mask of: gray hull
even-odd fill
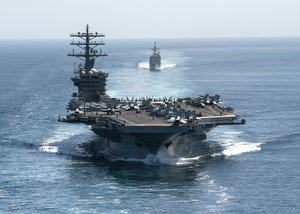
[[[114,130],[95,128],[91,128],[95,133],[105,139],[106,146],[109,152],[117,156],[128,158],[144,158],[150,154],[155,155],[162,149],[167,149],[172,148],[171,155],[179,155],[183,152],[187,145],[194,142],[198,142],[206,139],[206,133],[216,126],[210,126],[208,127],[198,127],[197,130],[187,130],[180,127],[139,127],[137,130],[132,127],[130,129],[118,130]]]
[[[155,70],[160,70],[161,66],[161,59],[160,55],[152,55],[149,60],[149,66],[150,70],[154,71]]]

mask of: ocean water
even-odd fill
[[[68,45],[69,41],[23,40],[25,41],[5,40],[0,41],[0,100],[0,213],[258,213],[300,213],[300,207],[300,107],[300,38],[265,39],[222,39],[156,40],[161,49],[163,69],[157,72],[151,72],[146,68],[153,40],[121,40],[107,39],[105,49],[109,56],[97,61],[97,67],[110,73],[107,88],[110,95],[122,97],[155,96],[169,96],[178,97],[205,94],[220,94],[225,106],[230,106],[248,122],[245,126],[220,126],[208,134],[207,141],[190,143],[189,148],[196,152],[188,157],[173,158],[161,152],[156,156],[150,156],[143,160],[125,159],[121,157],[106,158],[93,154],[93,149],[97,144],[98,137],[91,132],[89,127],[81,124],[63,124],[56,121],[59,115],[65,115],[68,101],[75,90],[70,79],[73,74],[74,61],[78,64],[78,60],[66,56],[71,49]]]

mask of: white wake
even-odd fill
[[[233,156],[242,155],[240,154],[246,153],[260,151],[262,143],[256,142],[249,142],[242,139],[243,132],[231,131],[225,131],[224,133],[219,136],[220,142],[221,140],[220,145],[222,145],[224,149],[221,153],[223,155],[228,157]]]
[[[176,64],[172,63],[162,63],[160,69],[157,70],[163,70],[172,68],[176,67]],[[138,68],[141,69],[145,69],[149,70],[150,66],[149,68],[149,63],[147,62],[142,62],[138,64]]]
[[[89,130],[86,126],[74,125],[69,126],[63,125],[65,126],[60,126],[55,129],[50,136],[44,138],[39,148],[40,151],[50,153],[57,153],[75,155],[82,156],[82,155],[86,156],[88,154],[83,154],[82,152],[78,150],[78,145],[82,143],[89,134]]]

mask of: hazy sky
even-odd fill
[[[19,38],[68,38],[69,33],[76,32],[84,30],[84,25],[89,24],[95,31],[106,33],[107,37],[112,38],[161,38],[210,37],[250,37],[273,36],[300,36],[300,0],[0,0],[0,27],[1,31],[0,38],[10,38],[14,39]]]

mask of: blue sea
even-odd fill
[[[125,40],[108,38],[103,49],[109,55],[97,61],[97,68],[109,73],[107,88],[108,95],[120,97],[159,96],[177,97],[194,96],[205,94],[220,94],[224,105],[234,108],[235,112],[247,120],[247,124],[240,126],[220,126],[208,133],[207,141],[193,142],[189,146],[200,153],[187,157],[173,157],[162,154],[146,159],[105,158],[92,152],[99,139],[87,126],[80,124],[67,124],[57,122],[58,115],[65,116],[67,103],[76,89],[72,84],[73,68],[81,62],[77,58],[67,57],[67,53],[72,51],[68,40],[0,40],[0,99],[0,213],[180,213],[300,213],[300,38],[214,39],[156,39],[157,44],[161,49],[163,69],[157,72],[150,72],[146,67],[154,40],[141,39],[137,40],[129,39]]]

